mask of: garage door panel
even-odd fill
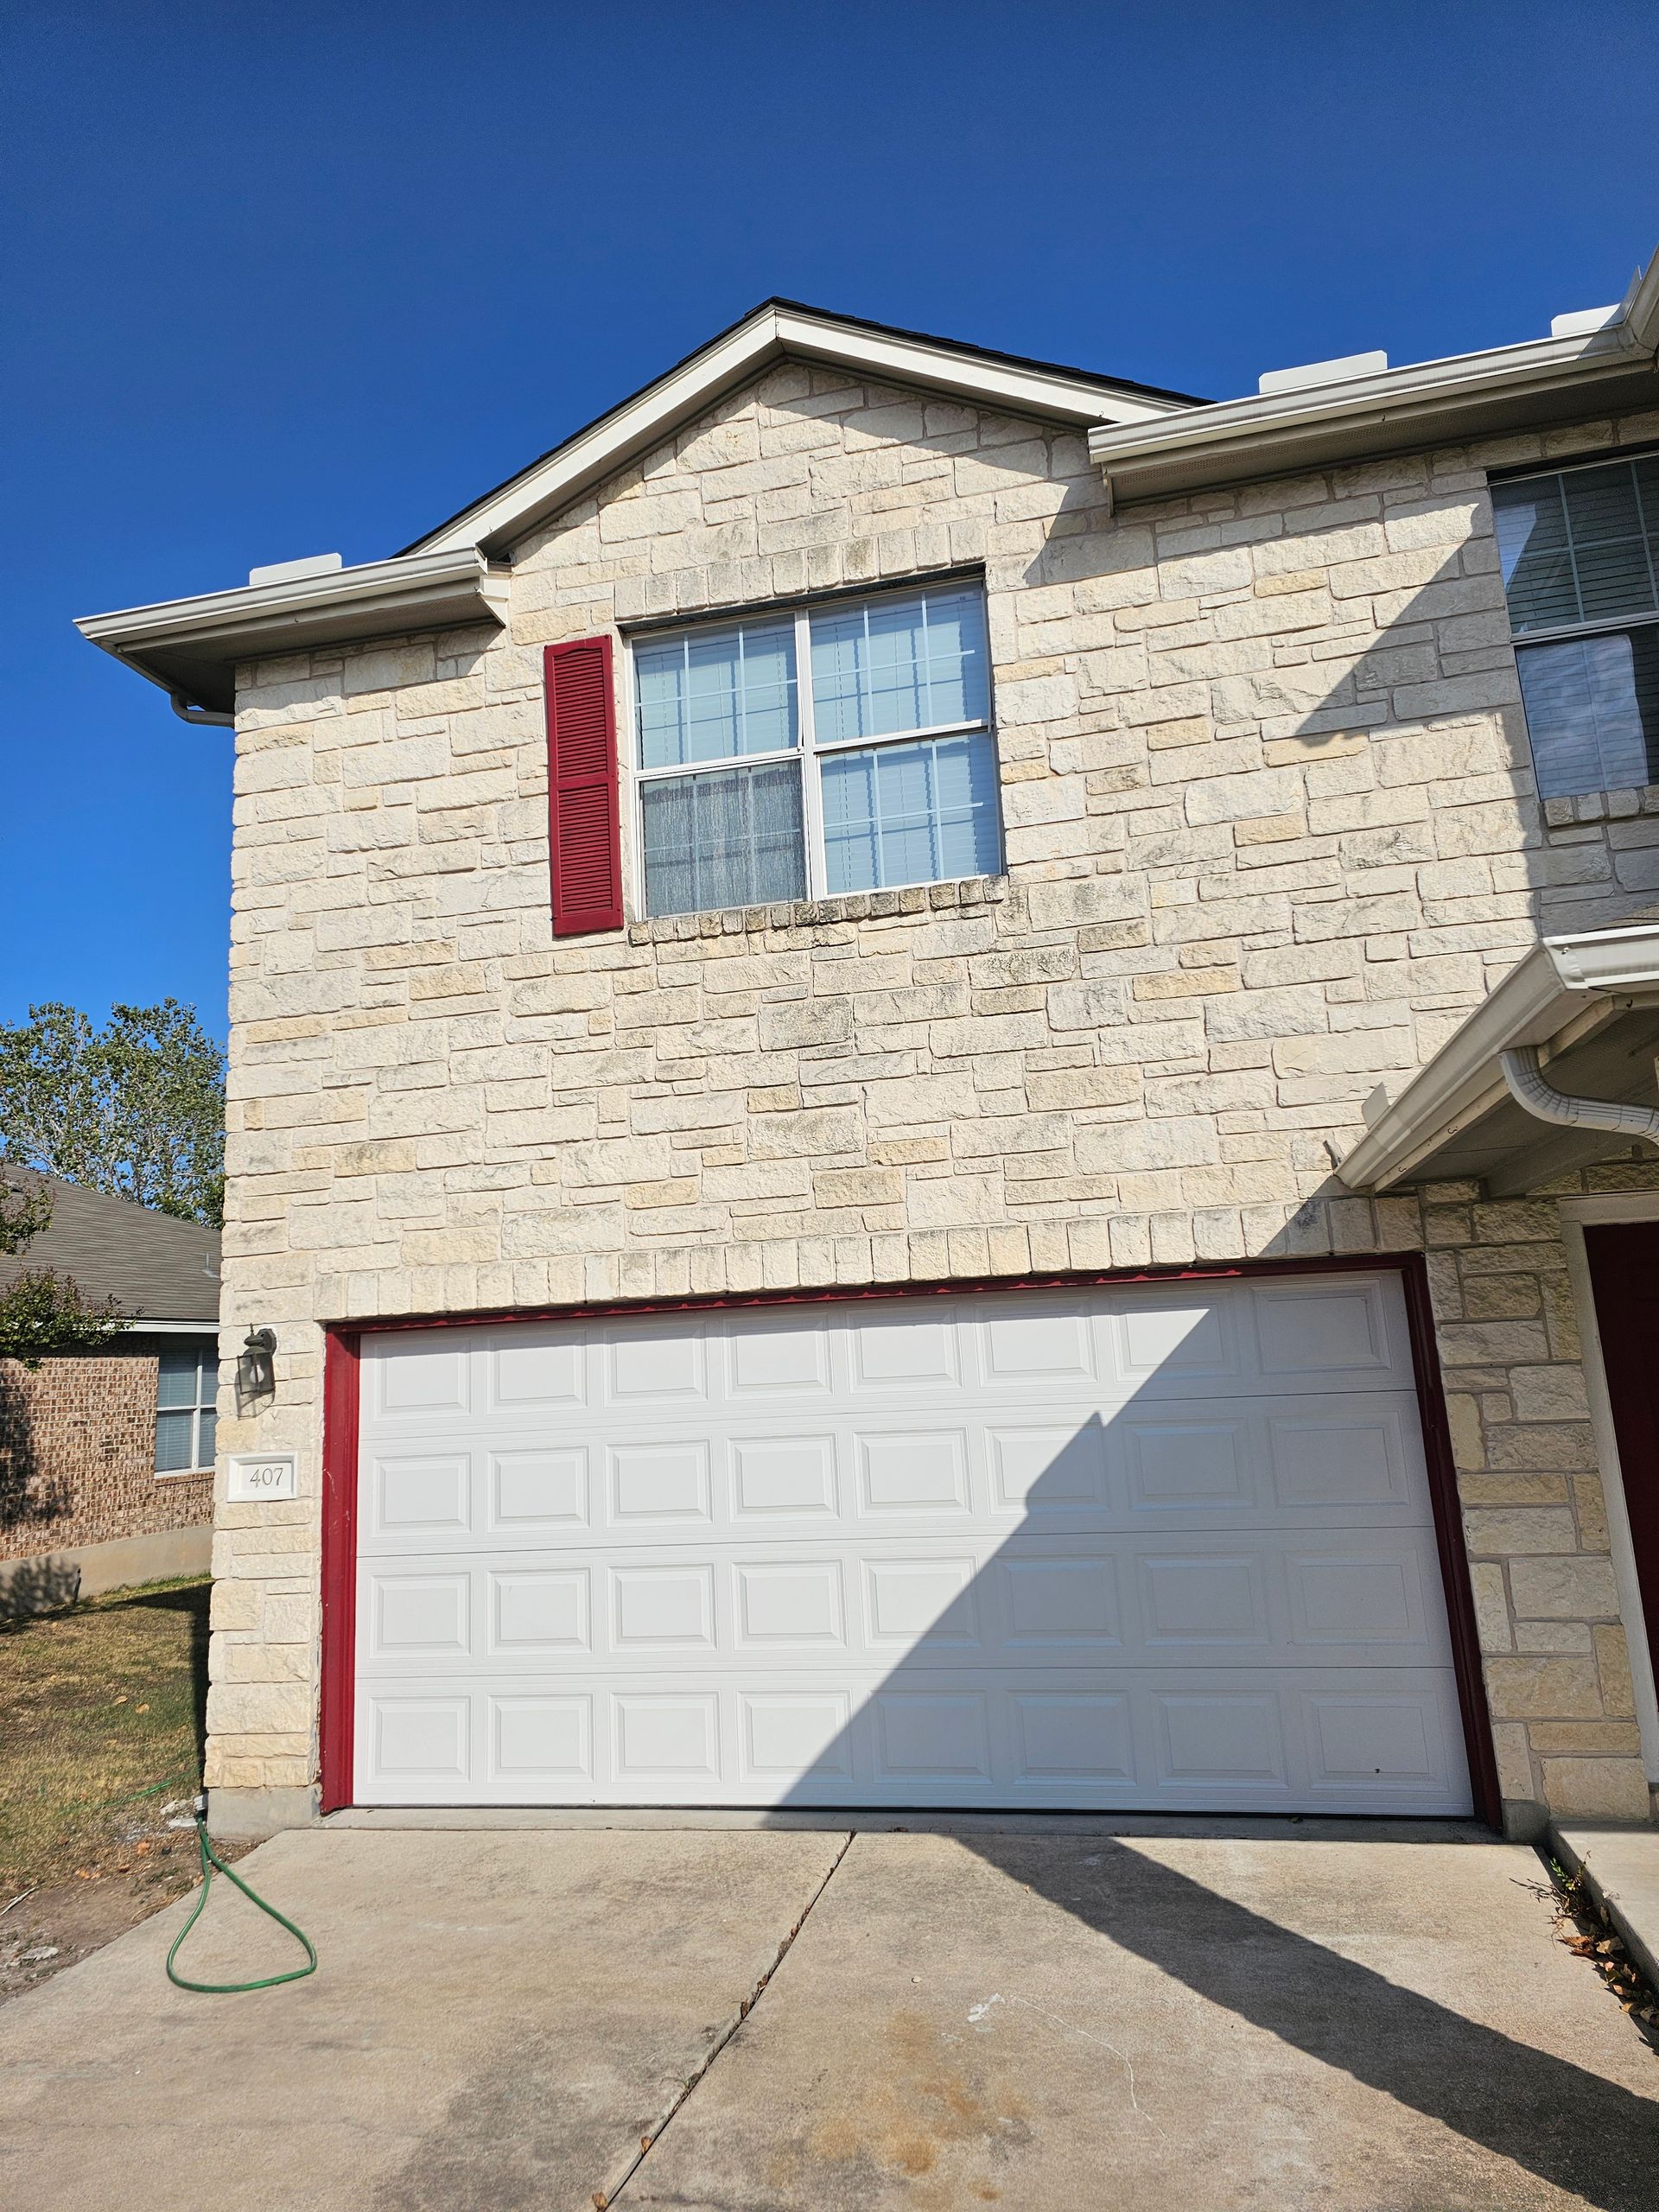
[[[1399,1516],[1419,1518],[1426,1477],[1414,1401],[1374,1394],[1344,1397],[1338,1405],[1301,1397],[1266,1420],[1267,1452],[1272,1471],[1272,1502],[1286,1511],[1322,1516],[1350,1510],[1373,1520],[1382,1509],[1393,1509]]]
[[[1096,1384],[1101,1379],[1095,1332],[1088,1315],[1058,1303],[1046,1302],[1024,1311],[991,1308],[975,1325],[980,1379],[991,1386],[1052,1388],[1057,1385]]]
[[[889,1398],[899,1393],[948,1399],[959,1389],[963,1377],[963,1326],[957,1319],[942,1318],[938,1311],[913,1316],[889,1308],[861,1309],[856,1318],[843,1325],[848,1358],[847,1389],[854,1402],[861,1397]]]
[[[1109,1492],[1104,1429],[1098,1412],[1080,1408],[1073,1421],[1028,1425],[992,1425],[986,1429],[984,1440],[988,1478],[988,1504],[993,1511],[1018,1519],[1031,1515],[1077,1514],[1092,1519],[1107,1506]]]
[[[1269,1688],[1250,1689],[1236,1684],[1224,1688],[1192,1688],[1173,1692],[1154,1692],[1154,1772],[1159,1786],[1187,1791],[1198,1785],[1216,1789],[1224,1802],[1228,1792],[1272,1797],[1289,1791],[1281,1697]]]
[[[368,1467],[366,1534],[411,1537],[427,1544],[432,1538],[465,1534],[471,1529],[473,1515],[471,1455],[464,1452],[407,1452],[375,1455]]]
[[[1094,1656],[1122,1645],[1122,1609],[1117,1586],[1117,1560],[1109,1552],[1096,1557],[1031,1553],[996,1560],[1002,1648],[1010,1654],[1027,1653],[1051,1666],[1067,1650]]]
[[[414,1685],[363,1699],[359,1717],[363,1794],[385,1803],[448,1804],[498,1788],[510,1802],[1012,1807],[1125,1809],[1397,1810],[1445,1815],[1468,1809],[1457,1765],[1459,1711],[1434,1675],[1406,1669],[1383,1672],[1351,1694],[1289,1678],[1260,1683],[1212,1671],[1173,1689],[1138,1676],[1105,1688],[1094,1673],[1058,1671],[1010,1686],[988,1675],[909,1689],[864,1675],[834,1686],[807,1681],[744,1690],[713,1675],[682,1673],[585,1693],[486,1679],[464,1696]]]
[[[562,1414],[586,1405],[590,1397],[588,1338],[584,1332],[531,1324],[494,1340],[467,1332],[468,1356],[480,1369],[480,1403],[491,1415],[506,1420],[532,1413]]]
[[[1143,1644],[1164,1656],[1224,1645],[1236,1648],[1265,1647],[1272,1641],[1264,1562],[1249,1552],[1204,1550],[1144,1553],[1137,1561]]]
[[[704,1438],[675,1440],[665,1438],[610,1446],[607,1452],[607,1493],[609,1528],[618,1530],[644,1524],[709,1525],[714,1518],[710,1443]]]
[[[504,1788],[510,1797],[524,1789],[556,1791],[578,1802],[591,1801],[598,1788],[594,1763],[594,1700],[590,1695],[501,1692],[481,1699],[485,1732],[484,1781]]]
[[[438,1650],[503,1669],[544,1672],[555,1654],[562,1681],[656,1669],[670,1650],[838,1677],[850,1666],[927,1675],[993,1665],[1010,1674],[1052,1668],[1070,1659],[1120,1669],[1209,1669],[1224,1651],[1260,1673],[1452,1664],[1443,1617],[1432,1601],[1438,1573],[1432,1536],[1423,1532],[1372,1534],[1363,1549],[1341,1531],[1294,1547],[1244,1548],[1225,1533],[1190,1537],[1176,1550],[1160,1538],[1092,1533],[1057,1543],[1043,1537],[982,1538],[956,1549],[919,1538],[702,1550],[671,1545],[616,1554],[601,1547],[503,1550],[468,1559],[462,1572],[392,1558],[360,1566],[363,1661],[387,1676],[425,1671]]]
[[[554,1449],[531,1445],[489,1452],[485,1462],[486,1485],[481,1531],[486,1535],[531,1534],[538,1530],[573,1530],[590,1527],[593,1516],[590,1498],[591,1468],[588,1452],[581,1447]]]
[[[472,1410],[471,1333],[459,1332],[429,1337],[405,1337],[376,1342],[365,1367],[368,1378],[367,1410],[379,1421],[427,1427],[435,1420]]]
[[[536,1662],[556,1656],[561,1659],[592,1650],[591,1575],[585,1567],[550,1565],[485,1572],[487,1624],[485,1650],[491,1659],[521,1657]]]
[[[365,1338],[359,1481],[358,1796],[368,1802],[916,1804],[1466,1810],[1469,1790],[1400,1286],[1379,1274],[706,1313]]]
[[[686,1407],[709,1402],[709,1360],[702,1327],[671,1329],[658,1323],[648,1325],[616,1327],[605,1332],[601,1344],[601,1404],[636,1413],[652,1408],[671,1409],[680,1416]]]
[[[752,1529],[769,1524],[794,1526],[804,1521],[833,1523],[840,1510],[840,1487],[837,1477],[838,1446],[835,1434],[762,1433],[734,1436],[729,1446],[731,1520],[736,1528]]]
[[[817,1310],[783,1316],[741,1316],[734,1318],[728,1333],[725,1363],[726,1396],[734,1405],[777,1402],[794,1407],[826,1403],[832,1395],[832,1356],[837,1346],[837,1332],[825,1330],[821,1315]]]
[[[736,1781],[751,1788],[760,1802],[775,1790],[788,1792],[799,1778],[811,1787],[838,1789],[843,1796],[856,1777],[852,1700],[846,1691],[804,1688],[795,1689],[739,1693],[736,1698],[740,1768]]]
[[[1225,1294],[1195,1289],[1167,1294],[1153,1293],[1136,1298],[1119,1296],[1113,1303],[1107,1337],[1116,1376],[1133,1393],[1158,1395],[1204,1394],[1207,1389],[1237,1388],[1246,1378],[1249,1363],[1243,1333],[1246,1318],[1238,1300]]]
[[[1394,1376],[1405,1347],[1395,1343],[1381,1279],[1357,1275],[1294,1278],[1253,1286],[1252,1300],[1261,1371],[1267,1377],[1295,1382],[1306,1377],[1369,1374],[1380,1380]]]
[[[858,1431],[854,1435],[859,1509],[864,1516],[887,1520],[897,1516],[967,1516],[970,1510],[968,1434],[963,1430],[918,1426],[902,1429]]]

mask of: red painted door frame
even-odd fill
[[[549,1307],[410,1317],[330,1325],[327,1330],[324,1386],[321,1693],[320,1722],[321,1811],[329,1813],[352,1802],[353,1765],[357,1466],[360,1339],[363,1334],[556,1319],[575,1321],[625,1315],[1059,1288],[1179,1283],[1313,1274],[1395,1271],[1402,1275],[1434,1523],[1476,1813],[1495,1827],[1502,1822],[1499,1789],[1426,1265],[1421,1253],[1313,1257],[1163,1270],[1086,1271],[651,1300],[629,1300]]]
[[[1659,1221],[1586,1224],[1584,1235],[1642,1610],[1650,1648],[1659,1647],[1659,1363],[1655,1356],[1659,1342]]]
[[[351,1803],[354,1768],[355,1583],[360,1348],[359,1331],[330,1327],[326,1333],[323,1402],[321,1682],[319,1726],[321,1810],[327,1814]]]

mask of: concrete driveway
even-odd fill
[[[0,2198],[39,2212],[72,2207],[331,2212],[589,2212],[596,2202],[677,2212],[947,2212],[982,2204],[1351,2212],[1650,2207],[1659,2132],[1659,2062],[1585,1963],[1556,1942],[1532,1853],[1444,1831],[1339,1827],[1260,1824],[1249,1836],[562,1830],[322,1830],[283,1835],[243,1862],[252,1881],[312,1932],[323,1967],[311,1980],[245,1998],[189,1997],[161,1973],[180,1904],[0,2012]],[[277,1935],[232,1896],[216,1896],[191,1954],[202,1979],[285,1964]]]

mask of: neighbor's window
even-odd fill
[[[1500,558],[1539,788],[1544,797],[1575,795],[1659,783],[1659,454],[1501,481],[1491,486]]]
[[[215,1402],[218,1386],[217,1344],[211,1338],[165,1346],[160,1353],[155,1459],[156,1472],[168,1473],[210,1469],[215,1461]]]
[[[891,887],[995,873],[1001,864],[1001,836],[982,597],[977,590],[953,587],[884,595],[638,641],[633,649],[639,834],[647,913],[660,915]]]

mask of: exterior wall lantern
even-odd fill
[[[274,1332],[268,1327],[250,1330],[237,1363],[237,1389],[239,1410],[245,1410],[275,1395],[274,1356],[276,1342]]]

